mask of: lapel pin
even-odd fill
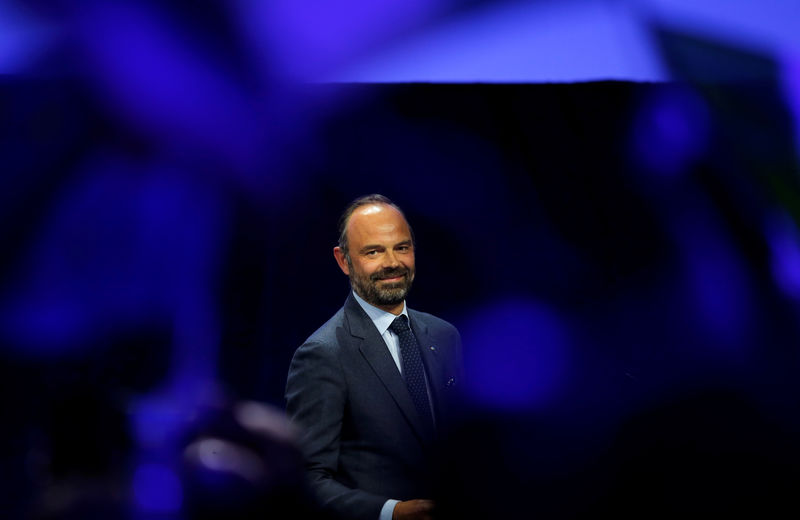
[[[455,385],[455,379],[454,377],[450,377],[446,383],[446,387],[451,387]]]
[[[429,347],[432,352],[436,352],[436,347],[433,345]]]

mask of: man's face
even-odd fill
[[[402,311],[402,304],[412,284],[415,274],[415,261],[413,245],[409,227],[401,213],[393,207],[383,204],[373,204],[360,207],[351,215],[347,228],[348,245],[350,261],[346,259],[342,250],[335,248],[334,253],[341,269],[350,277],[352,287],[359,296],[369,303],[385,310],[396,313]]]

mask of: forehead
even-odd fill
[[[348,240],[359,245],[373,242],[401,241],[410,239],[410,231],[407,223],[400,211],[393,207],[385,204],[369,204],[356,209],[351,216],[347,226]]]

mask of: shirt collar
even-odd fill
[[[382,336],[393,322],[397,316],[376,307],[368,303],[353,291],[353,294],[356,300],[372,321],[376,327],[380,335]],[[408,313],[405,301],[404,300],[401,315],[405,315],[410,325],[410,317]]]

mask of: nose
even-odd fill
[[[384,267],[399,267],[400,263],[394,251],[388,250],[384,257]]]

